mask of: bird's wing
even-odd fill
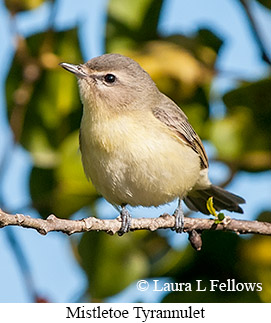
[[[159,105],[152,109],[152,111],[155,117],[170,128],[184,143],[192,148],[199,156],[201,161],[201,165],[202,169],[208,168],[208,158],[206,152],[202,143],[199,137],[190,124],[186,116],[182,110],[171,100],[167,97],[163,95],[163,97]]]

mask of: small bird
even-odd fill
[[[68,63],[59,63],[63,68],[74,74],[78,79],[81,100],[83,104],[83,113],[80,130],[80,147],[85,174],[108,202],[119,208],[122,224],[119,235],[129,231],[132,217],[125,206],[158,206],[172,201],[178,198],[178,206],[175,212],[175,232],[182,232],[184,224],[184,216],[181,203],[182,199],[191,210],[209,214],[206,204],[209,197],[213,197],[213,203],[216,210],[226,210],[243,213],[242,209],[239,204],[246,203],[244,199],[217,186],[212,185],[208,177],[208,159],[202,142],[190,124],[186,115],[170,98],[160,92],[148,73],[136,62],[132,59],[119,54],[106,54],[90,60],[84,64],[75,65]]]

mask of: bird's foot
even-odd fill
[[[174,231],[176,231],[176,233],[182,233],[184,228],[184,215],[181,204],[181,200],[179,198],[178,206],[175,211],[173,215],[175,216],[175,224],[173,228],[171,229]]]
[[[131,216],[129,212],[124,205],[123,207],[122,205],[122,211],[121,209],[120,215],[122,222],[122,224],[120,230],[118,231],[118,235],[121,236],[125,233],[129,232],[131,224]]]

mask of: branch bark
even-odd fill
[[[27,215],[19,214],[9,214],[0,209],[0,228],[11,225],[34,229],[45,236],[48,232],[55,231],[59,231],[70,235],[75,233],[93,231],[105,231],[106,233],[113,234],[117,233],[121,227],[121,222],[120,218],[105,220],[98,219],[94,217],[90,217],[79,220],[71,220],[58,218],[54,215],[49,215],[47,219],[33,218]],[[271,223],[266,222],[239,220],[226,217],[221,223],[216,224],[213,219],[190,218],[186,217],[184,223],[184,232],[192,233],[199,232],[199,233],[205,230],[214,230],[231,231],[240,234],[252,234],[271,235]],[[163,229],[172,228],[175,223],[175,217],[168,214],[164,214],[156,218],[132,218],[131,231],[140,230],[147,230],[154,231],[158,229]]]

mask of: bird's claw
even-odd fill
[[[176,231],[176,233],[182,233],[184,228],[184,214],[181,205],[181,200],[179,200],[178,207],[176,209],[174,213],[175,219],[175,224],[173,228],[171,229],[174,231]]]
[[[126,233],[129,232],[131,224],[131,216],[128,210],[124,207],[123,206],[122,209],[120,213],[121,221],[122,219],[122,224],[120,230],[118,231],[118,235],[121,236]]]

